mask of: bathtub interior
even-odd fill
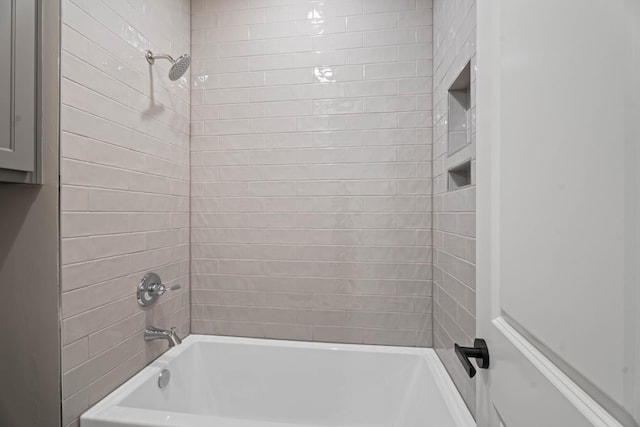
[[[423,426],[426,418],[431,421],[426,425],[458,426],[451,408],[436,383],[430,361],[422,352],[390,352],[380,347],[364,352],[360,346],[339,346],[325,345],[312,347],[304,345],[265,345],[261,340],[239,340],[232,343],[205,341],[194,341],[180,349],[177,357],[163,358],[153,365],[154,372],[147,374],[144,380],[121,399],[118,406],[167,413],[179,413],[212,417],[219,419],[253,421],[267,423],[318,426],[355,426],[404,427]],[[158,387],[157,376],[161,369],[167,369],[172,373],[169,385],[162,389]]]

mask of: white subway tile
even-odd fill
[[[297,33],[297,24],[294,20],[289,22],[279,22],[267,23],[252,25],[250,29],[251,38],[257,40],[275,38],[286,38]]]
[[[419,60],[416,64],[416,75],[419,77],[431,77],[433,74],[433,61],[431,60]]]
[[[249,72],[247,73],[241,73],[223,74],[219,76],[220,84],[222,87],[229,88],[243,88],[257,86],[263,86],[265,83],[265,74],[262,72]]]
[[[374,97],[365,99],[364,112],[372,113],[402,111],[412,111],[416,109],[415,97],[411,96],[396,96],[391,97]]]
[[[398,60],[398,46],[387,46],[385,47],[380,47],[356,49],[347,51],[347,63],[352,64],[361,64],[381,62],[390,62]]]
[[[265,103],[264,105],[265,115],[268,117],[279,117],[311,115],[313,107],[313,102],[304,100],[305,101],[289,101]],[[300,139],[299,135],[296,139]]]
[[[348,129],[361,129],[366,130],[371,129],[398,128],[398,119],[396,114],[392,113],[373,113],[371,114],[354,114],[348,116]]]
[[[322,35],[313,37],[313,50],[320,51],[326,51],[355,48],[359,48],[363,46],[363,37],[361,33],[346,33],[344,34]]]
[[[206,133],[212,135],[238,134],[249,133],[250,129],[249,120],[217,120],[213,121],[205,122],[204,127]]]
[[[297,131],[325,131],[347,129],[347,116],[310,116],[308,117],[302,117],[297,119]]]
[[[417,60],[428,59],[432,59],[433,49],[431,43],[419,43],[417,44],[403,45],[398,47],[399,51],[398,55],[400,61]]]
[[[363,106],[362,99],[328,99],[324,100],[317,100],[313,101],[313,113],[316,115],[339,114],[358,113],[362,112]]]
[[[403,79],[398,81],[398,92],[401,94],[431,94],[432,88],[432,78],[428,77],[424,77],[422,78]]]
[[[312,83],[313,76],[309,69],[301,69],[284,70],[268,71],[265,72],[265,85],[291,85],[308,83]]]
[[[204,92],[203,101],[204,105],[212,105],[236,103],[245,103],[249,101],[249,90],[245,88],[240,88],[236,89],[228,89],[210,90]]]
[[[293,52],[308,52],[312,50],[313,42],[312,37],[291,37],[287,38],[266,39],[265,43],[265,49],[264,53],[269,54],[273,54]]]
[[[413,77],[417,76],[417,67],[416,62],[400,62],[396,63],[385,63],[365,65],[365,79],[379,79],[398,78]]]
[[[364,0],[364,14],[394,11],[400,11],[411,10],[416,8],[416,0]]]
[[[426,112],[420,111],[421,112],[405,113],[398,113],[398,126],[402,128],[431,127],[432,122],[432,117],[430,112]]]
[[[342,82],[357,81],[362,79],[364,74],[364,68],[360,65],[350,65],[346,66],[322,67],[314,67],[314,80],[319,83],[331,83]]]
[[[326,0],[322,3],[322,7],[318,10],[323,17],[357,15],[362,13],[363,9],[363,0]]]
[[[219,53],[220,57],[231,57],[248,56],[264,54],[265,52],[265,42],[261,40],[255,41],[247,41],[219,44]]]
[[[280,148],[290,148],[311,147],[313,144],[313,139],[311,134],[307,133],[297,133],[272,133],[265,136],[265,147],[269,149]]]
[[[281,6],[279,5],[272,7],[268,7],[266,10],[266,22],[279,22],[300,20],[309,19],[317,19],[321,17],[320,12],[316,9],[314,4],[298,4],[289,2],[289,3]]]
[[[229,104],[219,106],[217,109],[219,119],[230,119],[253,118],[263,117],[265,113],[265,107],[261,104]]]
[[[129,178],[130,174],[126,170],[108,167],[104,167],[90,163],[64,159],[61,161],[62,169],[60,176],[62,184],[76,185],[90,187],[121,189],[125,190],[129,188]]]
[[[393,46],[416,43],[418,40],[418,34],[416,28],[404,28],[400,29],[364,32],[363,34],[363,46],[367,47],[370,46],[380,46],[395,45]]]
[[[362,145],[363,137],[363,133],[359,131],[329,131],[327,132],[317,132],[313,134],[313,141],[316,146],[327,146],[331,147],[340,146],[357,146]]]
[[[348,82],[346,88],[346,94],[351,97],[373,96],[386,95],[394,95],[398,93],[398,85],[397,81],[391,80],[384,80],[373,82],[366,81]]]
[[[221,11],[219,14],[219,22],[221,27],[239,25],[256,24],[265,22],[265,10],[260,8],[255,9],[251,8],[252,9],[238,10],[233,10]]]
[[[237,26],[218,28],[207,29],[205,32],[205,44],[213,43],[235,41],[241,41],[249,39],[249,26],[243,25],[245,26]]]
[[[297,33],[301,35],[318,35],[338,33],[342,33],[346,31],[346,27],[347,17],[332,17],[320,19],[312,19],[296,21]]]
[[[417,41],[420,43],[432,43],[433,41],[433,30],[431,26],[422,26],[417,28]]]
[[[297,130],[297,122],[295,118],[266,118],[264,119],[255,119],[251,120],[251,128],[253,132],[261,133],[282,132],[291,132]]]
[[[396,13],[381,13],[377,14],[356,15],[347,17],[347,31],[351,32],[375,30],[394,28],[396,27],[398,20]]]

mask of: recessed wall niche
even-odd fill
[[[455,190],[466,186],[471,185],[471,161],[467,161],[463,163],[448,170],[448,187],[449,191]]]
[[[448,141],[447,150],[448,156],[450,156],[463,148],[471,142],[471,119],[470,115],[471,95],[470,90],[471,82],[470,63],[467,63],[448,90]]]

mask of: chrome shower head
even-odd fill
[[[175,60],[169,55],[165,54],[160,54],[154,55],[149,49],[145,53],[145,57],[148,63],[152,65],[154,64],[156,59],[165,59],[169,60],[172,64],[168,75],[170,80],[174,81],[182,77],[187,70],[191,63],[191,59],[189,54],[184,54],[179,57]]]
[[[188,69],[191,63],[191,59],[189,54],[183,54],[175,60],[169,72],[169,76],[170,80],[174,81],[178,79],[183,76]]]

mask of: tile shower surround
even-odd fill
[[[451,1],[447,0],[434,0],[434,116],[433,175],[433,249],[434,347],[471,411],[475,415],[475,380],[469,379],[453,351],[454,342],[471,347],[476,334],[475,255],[475,178],[473,174],[475,167],[475,144],[476,18],[476,0]],[[448,125],[447,108],[448,90],[467,63],[471,64],[471,81],[470,124],[471,144],[450,156],[447,152]],[[447,168],[467,160],[471,160],[471,185],[454,191],[447,191]]]
[[[175,55],[190,51],[190,4],[188,0],[130,0],[126,2],[101,0],[62,0],[61,161],[61,201],[63,426],[77,426],[80,414],[142,368],[167,348],[164,342],[144,343],[141,330],[147,325],[162,327],[177,326],[183,336],[190,329],[189,283],[189,144],[190,98],[188,79],[172,82],[167,78],[168,62],[159,60],[151,69],[142,54],[146,48]],[[151,270],[158,272],[165,281],[182,284],[181,291],[165,294],[153,309],[143,310],[136,303],[135,288],[144,273]]]
[[[286,0],[199,0],[192,3],[192,231],[192,332],[198,333],[286,339],[416,346],[432,345],[431,255],[432,0],[336,0],[314,1]]]
[[[293,339],[403,345],[431,345],[432,205],[432,0],[328,0],[323,2],[292,0],[192,0],[192,17],[186,0],[112,2],[104,0],[64,0],[63,4],[62,53],[62,209],[64,425],[77,425],[77,416],[164,350],[163,343],[144,344],[140,333],[145,324],[177,325],[183,335],[189,332],[189,249],[192,257],[192,332]],[[156,269],[167,281],[184,285],[182,291],[168,296],[153,310],[141,311],[131,293],[144,271]],[[191,92],[183,80],[173,83],[166,78],[167,65],[159,61],[151,70],[141,59],[145,48],[178,56],[189,49],[190,37],[193,59]],[[189,247],[189,219],[193,228]]]

